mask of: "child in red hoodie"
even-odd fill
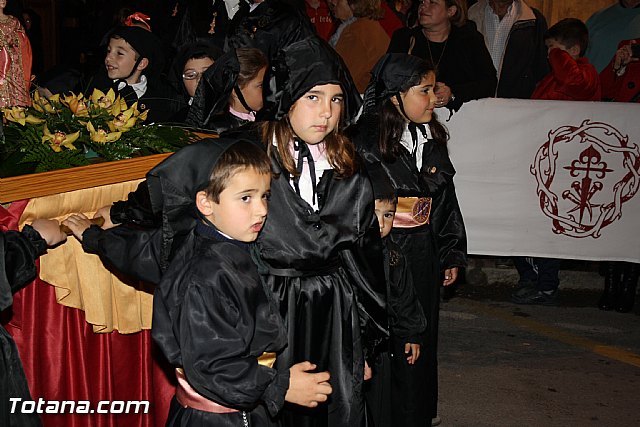
[[[583,56],[587,48],[588,42],[588,30],[585,24],[578,19],[568,18],[560,21],[548,29],[544,36],[545,43],[548,49],[548,55],[551,71],[544,79],[539,82],[531,98],[533,99],[554,100],[601,101],[601,90],[598,72],[593,65],[589,63],[587,58]]]

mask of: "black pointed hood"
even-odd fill
[[[213,169],[224,152],[233,145],[242,140],[227,138],[212,138],[202,140],[181,149],[152,169],[146,176],[152,207],[154,214],[162,216],[162,240],[161,267],[164,271],[168,265],[173,248],[180,245],[174,245],[174,240],[181,241],[195,226],[198,220],[198,214],[195,204],[195,197],[197,193],[207,187]]]
[[[371,112],[378,108],[386,100],[406,89],[407,82],[423,75],[432,69],[425,60],[415,56],[403,53],[388,53],[381,58],[374,67],[371,72],[372,77],[364,95],[364,112]]]
[[[190,125],[196,125],[199,127],[208,128],[208,124],[212,121],[214,117],[227,111],[229,104],[229,100],[236,84],[240,71],[240,66],[235,49],[231,49],[216,60],[214,64],[205,71],[194,96],[186,121]]]
[[[273,120],[279,120],[287,114],[294,102],[315,86],[326,84],[339,84],[344,92],[343,126],[347,126],[353,122],[360,108],[362,101],[345,64],[338,54],[325,42],[317,37],[310,37],[292,44],[281,50],[272,66],[272,74],[270,84],[270,89],[261,118]]]

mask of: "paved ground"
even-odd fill
[[[640,426],[640,319],[638,307],[631,313],[602,312],[595,307],[602,285],[602,279],[588,267],[586,271],[563,271],[559,307],[518,306],[508,301],[517,276],[513,270],[486,269],[488,284],[459,287],[456,297],[442,304],[440,342],[440,414],[443,426]]]

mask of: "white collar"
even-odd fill
[[[140,75],[140,79],[137,83],[131,84],[130,85],[133,89],[137,95],[138,99],[142,97],[146,91],[147,87],[147,79],[145,75]],[[123,88],[128,84],[125,82],[120,82],[118,85],[118,90],[119,90]]]

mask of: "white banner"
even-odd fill
[[[640,261],[640,104],[492,99],[468,102],[446,123],[447,111],[440,112],[440,118],[450,131],[449,151],[456,170],[455,184],[468,235],[469,253],[501,256],[518,255],[593,260]]]

